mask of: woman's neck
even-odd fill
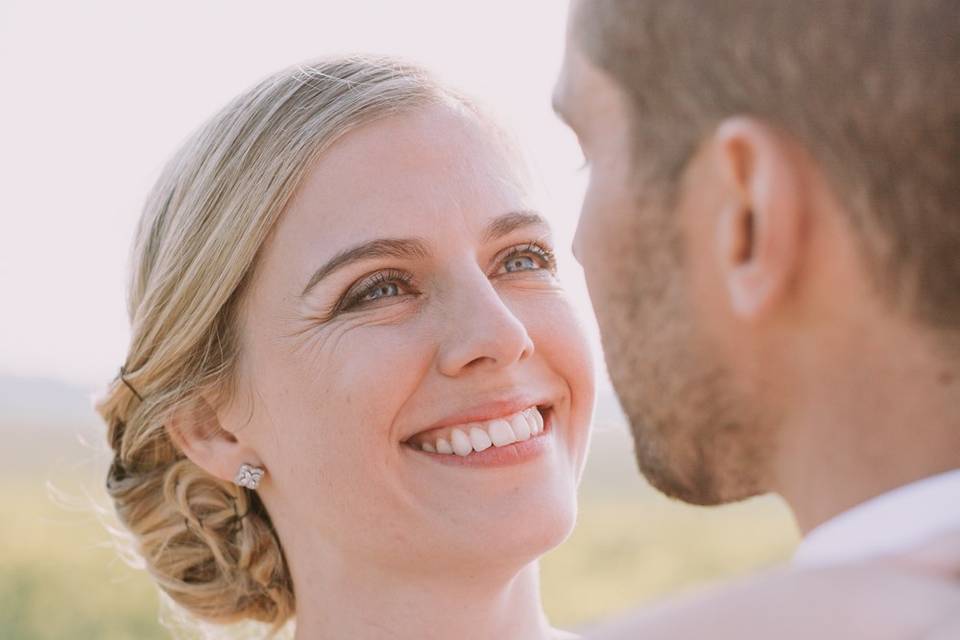
[[[331,571],[331,567],[317,567],[307,575],[294,576],[297,603],[296,640],[323,640],[329,638],[350,638],[356,640],[391,638],[401,639],[456,638],[460,639],[547,640],[554,635],[543,613],[539,593],[539,567],[533,562],[510,575],[475,574],[459,573],[456,569],[433,576],[422,572],[406,574],[396,571],[379,570],[369,565],[349,567],[349,571]]]

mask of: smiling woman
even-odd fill
[[[550,230],[533,201],[525,168],[511,141],[480,109],[414,66],[383,59],[351,58],[320,62],[280,72],[240,96],[203,126],[171,161],[147,202],[136,238],[129,302],[132,338],[123,373],[99,404],[115,455],[106,483],[121,522],[131,531],[152,575],[173,600],[200,619],[225,623],[253,618],[278,629],[295,615],[297,638],[381,637],[387,627],[404,637],[555,638],[543,614],[538,595],[537,558],[567,537],[576,516],[575,493],[585,455],[594,396],[593,366],[580,325],[557,279]]]

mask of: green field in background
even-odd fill
[[[796,542],[796,532],[785,508],[775,499],[762,499],[722,508],[704,509],[673,503],[648,490],[607,492],[599,482],[584,487],[578,526],[568,542],[543,560],[542,579],[545,605],[552,621],[560,627],[581,628],[599,618],[662,595],[719,577],[731,576],[786,559]],[[0,638],[7,640],[113,640],[169,638],[170,634],[158,622],[158,595],[145,573],[126,566],[120,559],[101,523],[90,509],[73,510],[54,503],[44,485],[48,481],[75,499],[85,487],[97,486],[62,473],[55,478],[0,478],[0,498],[7,515],[0,523]]]

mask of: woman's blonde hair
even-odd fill
[[[109,442],[115,454],[105,483],[121,523],[130,531],[150,573],[172,600],[200,619],[223,623],[250,619],[270,623],[276,632],[295,612],[295,597],[283,553],[269,516],[256,494],[211,476],[191,462],[171,441],[164,425],[174,411],[189,407],[199,392],[232,393],[239,350],[237,325],[239,302],[254,269],[259,249],[311,163],[337,140],[358,126],[432,103],[462,101],[418,67],[386,58],[348,57],[302,65],[274,74],[241,95],[204,124],[169,162],[147,200],[134,241],[128,308],[132,334],[123,376],[114,381],[96,407],[107,424]]]

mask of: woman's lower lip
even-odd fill
[[[544,431],[538,435],[521,442],[517,442],[501,447],[492,446],[480,452],[475,451],[467,456],[461,456],[453,454],[442,454],[426,452],[419,449],[411,449],[416,453],[430,458],[442,464],[447,464],[453,466],[478,467],[502,467],[522,463],[537,457],[547,451],[550,446],[553,435],[553,411],[548,411],[544,421]]]

